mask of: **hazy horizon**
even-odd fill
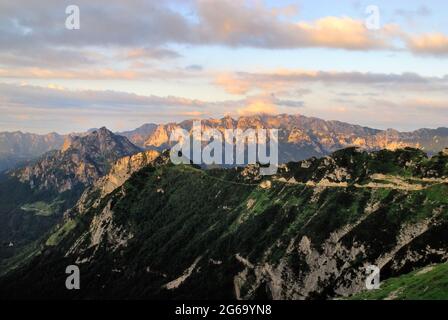
[[[92,130],[96,130],[100,128],[104,127],[113,132],[116,133],[132,131],[141,127],[145,125],[151,124],[156,125],[166,125],[170,123],[180,123],[184,121],[201,120],[206,120],[221,119],[227,116],[225,115],[214,118],[210,117],[200,118],[185,118],[178,121],[153,122],[149,121],[138,124],[134,127],[124,128],[117,129],[109,126],[100,124],[96,127],[80,128],[80,130],[74,131],[44,131],[40,132],[36,131],[25,131],[20,129],[14,130],[6,130],[0,131],[0,133],[9,132],[7,133],[21,132],[25,134],[35,134],[42,135],[55,133],[60,135],[75,134],[81,134]],[[347,123],[351,125],[357,125],[363,127],[385,131],[386,130],[396,130],[400,132],[410,132],[415,131],[421,129],[429,129],[433,130],[441,128],[448,128],[448,126],[426,127],[420,127],[412,129],[407,129],[401,130],[393,127],[385,128],[373,127],[371,126],[337,120],[338,119],[329,119],[317,118],[329,122],[334,121]],[[241,117],[260,116],[279,116],[284,114],[253,114],[255,115],[239,116],[231,116],[235,121]],[[318,117],[307,116],[303,114],[295,113],[297,114],[285,114],[289,116],[296,116],[298,115],[310,118],[316,118]]]

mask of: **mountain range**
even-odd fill
[[[276,176],[260,177],[255,164],[244,168],[204,170],[193,165],[172,165],[167,153],[153,154],[150,161],[141,161],[143,154],[138,156],[141,168],[133,167],[114,187],[104,188],[115,177],[112,173],[84,192],[75,206],[67,212],[64,219],[45,240],[23,259],[19,268],[9,265],[10,271],[0,279],[0,297],[21,298],[130,299],[325,299],[351,297],[364,292],[366,267],[372,264],[381,267],[381,279],[394,283],[399,276],[410,278],[417,270],[446,262],[448,255],[447,233],[448,229],[448,154],[442,152],[430,158],[420,150],[409,148],[394,151],[384,150],[369,153],[352,147],[334,153],[330,156],[289,163],[281,166]],[[80,266],[83,284],[82,290],[69,291],[64,288],[66,265]],[[439,281],[437,287],[428,287],[426,294],[441,298],[443,291],[437,296],[443,281]],[[393,296],[391,291],[384,297]]]
[[[381,268],[381,277],[393,285],[404,279],[410,284],[420,268],[433,268],[439,274],[448,258],[446,234],[448,226],[448,129],[423,129],[407,133],[379,130],[333,121],[328,121],[296,115],[277,115],[203,120],[204,126],[221,130],[233,128],[279,128],[281,166],[275,176],[259,176],[258,164],[235,168],[202,168],[195,165],[173,165],[169,158],[169,135],[176,127],[191,130],[193,120],[162,125],[147,124],[133,131],[114,133],[105,128],[92,129],[85,133],[64,136],[64,142],[38,137],[30,140],[46,142],[33,149],[36,158],[0,174],[0,297],[17,298],[98,298],[207,299],[214,298],[237,299],[294,299],[369,298],[363,291],[366,265],[376,264]],[[85,285],[81,291],[65,291],[65,267],[71,263],[80,267]],[[404,286],[402,292],[387,291],[374,297],[401,296]],[[427,293],[436,297],[443,282],[434,283],[435,289]],[[22,145],[13,150],[26,150]]]
[[[62,145],[64,141],[64,137],[56,133],[52,133],[45,135],[41,135],[26,133],[18,132],[0,132],[0,172],[31,160],[51,150],[59,149]]]
[[[210,119],[202,120],[203,128],[213,128],[222,131],[226,129],[273,128],[279,129],[279,160],[283,163],[290,161],[300,161],[314,156],[319,157],[326,156],[337,150],[352,146],[356,146],[368,151],[409,147],[419,148],[430,154],[435,154],[448,145],[448,128],[428,129],[421,129],[410,132],[400,132],[394,129],[382,130],[355,125],[337,121],[330,121],[299,115],[263,115],[247,116],[234,119],[228,116],[220,119]],[[13,168],[19,163],[35,159],[48,151],[60,149],[64,140],[73,136],[84,135],[96,130],[92,129],[84,133],[74,133],[67,135],[50,134],[44,135],[25,134],[20,132],[10,133],[6,132],[0,133],[0,171]],[[188,120],[177,123],[157,124],[151,123],[145,124],[134,130],[115,133],[126,138],[140,148],[160,151],[171,146],[169,139],[171,132],[177,128],[181,128],[191,131],[193,120]]]
[[[381,130],[369,128],[337,121],[330,121],[299,115],[289,115],[284,114],[275,116],[263,115],[242,117],[235,119],[228,116],[221,119],[210,119],[202,120],[201,125],[205,128],[213,128],[222,131],[226,129],[243,129],[274,128],[279,129],[280,158],[283,162],[303,160],[312,156],[324,156],[340,149],[352,146],[356,146],[366,150],[394,149],[406,147],[412,147],[419,148],[431,154],[436,153],[443,149],[448,144],[448,128],[428,129],[421,129],[410,132],[401,132],[392,129],[386,130]],[[156,126],[150,125],[149,134],[143,143],[140,135],[134,140],[132,134],[127,133],[127,137],[134,143],[142,147],[163,149],[170,146],[169,138],[172,131],[179,127],[191,131],[194,120],[189,120],[178,123],[169,123]]]

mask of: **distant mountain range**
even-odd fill
[[[355,146],[368,151],[384,149],[389,149],[393,150],[405,147],[412,147],[419,148],[430,154],[437,153],[448,145],[448,128],[430,129],[422,129],[411,132],[401,132],[391,129],[385,131],[336,121],[327,121],[316,118],[307,117],[300,115],[283,115],[272,116],[268,115],[243,117],[237,119],[229,118],[202,120],[202,125],[206,128],[213,128],[222,131],[226,129],[271,128],[279,129],[279,154],[280,162],[285,163],[289,161],[299,161],[314,156],[319,157],[327,155],[339,149]],[[148,136],[143,145],[140,141],[129,140],[143,147],[150,148],[163,149],[170,146],[169,139],[171,132],[177,128],[181,128],[191,131],[193,121],[189,120],[178,123],[170,123],[157,126]]]
[[[52,133],[45,135],[40,135],[28,133],[23,133],[19,131],[17,132],[0,132],[0,172],[31,160],[51,150],[59,149],[63,144],[65,137],[56,133]]]
[[[145,124],[134,130],[121,132],[117,133],[118,134],[126,137],[133,143],[138,146],[143,147],[144,147],[146,140],[153,134],[156,129],[158,125],[154,124]]]
[[[337,121],[328,121],[300,115],[266,115],[242,117],[235,119],[230,117],[202,120],[202,124],[208,128],[214,128],[219,130],[239,128],[244,130],[250,128],[279,128],[279,162],[298,161],[314,156],[319,157],[327,155],[337,150],[355,145],[365,150],[395,149],[405,147],[412,147],[419,148],[430,154],[434,154],[448,146],[448,128],[428,129],[421,129],[410,132],[400,132],[392,129],[386,130],[381,130],[369,128]],[[67,137],[88,134],[96,129],[92,129],[83,134],[76,133],[65,136],[54,134],[43,135],[25,134],[20,132],[10,133],[0,133],[0,171],[14,167],[18,164],[35,158],[50,150],[56,150],[60,148]],[[188,120],[178,123],[158,124],[148,123],[134,130],[115,133],[128,138],[135,145],[145,149],[152,149],[160,151],[170,146],[169,140],[171,132],[177,128],[191,130],[194,120]]]

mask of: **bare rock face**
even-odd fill
[[[102,196],[109,193],[120,186],[135,172],[139,170],[145,166],[153,162],[160,154],[159,152],[151,150],[143,152],[134,155],[121,158],[114,164],[108,175],[100,179],[96,184],[96,185],[101,188]]]
[[[116,189],[120,187],[130,178],[133,173],[138,171],[144,167],[162,158],[160,153],[156,151],[150,150],[121,158],[115,162],[107,175],[97,180],[94,185],[84,191],[77,203],[73,208],[66,213],[66,221],[78,215],[83,215],[90,208],[98,206],[103,198]],[[107,206],[92,221],[88,232],[68,250],[67,254],[77,254],[81,256],[90,248],[96,250],[98,245],[106,243],[111,248],[117,249],[126,245],[128,240],[133,238],[133,234],[125,228],[116,225],[114,221],[114,214],[110,200]],[[91,258],[87,255],[83,262],[87,261]]]
[[[122,157],[138,153],[141,149],[132,144],[127,138],[120,136],[114,134],[105,128],[102,128],[84,136],[74,136],[67,138],[61,150],[51,152],[46,154],[34,164],[18,170],[11,174],[19,178],[22,182],[29,183],[31,187],[38,188],[42,190],[51,189],[61,192],[70,190],[76,185],[82,185],[86,186],[90,185],[99,178],[107,174],[113,162]]]
[[[154,132],[157,127],[157,125],[152,123],[148,123],[141,126],[135,129],[130,131],[121,132],[117,133],[122,136],[126,137],[134,144],[140,147],[144,147],[144,144],[146,140],[150,135],[154,133]]]
[[[248,116],[234,119],[228,116],[221,119],[208,119],[201,122],[203,128],[212,128],[222,132],[226,129],[257,129],[261,128],[270,129],[279,129],[279,156],[280,162],[299,161],[315,156],[320,157],[328,155],[337,150],[354,146],[367,151],[371,151],[383,149],[394,150],[407,147],[419,148],[431,154],[437,153],[448,145],[448,129],[444,128],[434,129],[423,129],[411,132],[401,132],[391,129],[384,131],[336,121],[329,121],[298,115],[284,115],[277,115]],[[170,135],[176,128],[181,128],[191,133],[194,120],[182,121],[184,122],[160,125],[147,136],[143,146],[150,148],[158,148],[170,146]]]
[[[312,236],[306,235],[291,239],[287,248],[287,254],[276,263],[272,263],[267,258],[255,263],[241,257],[236,257],[244,269],[234,276],[235,296],[239,299],[252,299],[260,288],[266,287],[271,298],[281,300],[288,299],[299,300],[304,299],[336,297],[346,297],[361,291],[365,289],[365,271],[367,266],[372,264],[377,266],[386,274],[400,274],[412,265],[418,266],[434,259],[438,261],[446,261],[448,257],[448,251],[445,246],[439,244],[436,236],[432,239],[436,230],[440,227],[440,216],[442,209],[434,210],[433,215],[425,220],[403,225],[395,231],[391,238],[393,245],[378,251],[372,250],[374,243],[364,242],[360,239],[350,242],[345,241],[351,238],[356,239],[356,235],[372,220],[379,219],[378,215],[384,210],[381,204],[372,198],[367,205],[364,212],[357,221],[334,231],[322,242],[317,245]],[[294,261],[300,261],[299,265],[291,262],[291,256],[295,256]],[[427,241],[422,248],[421,241]],[[361,256],[364,263],[358,263]],[[269,255],[269,249],[265,255]]]
[[[159,125],[149,137],[145,142],[144,145],[147,147],[160,147],[169,143],[171,131],[173,133],[176,128],[180,128],[181,127],[175,124],[168,124],[166,125]]]
[[[85,190],[74,207],[66,213],[67,218],[80,214],[82,215],[89,207],[96,207],[103,198],[110,193],[121,186],[130,178],[133,173],[138,171],[148,165],[157,161],[162,161],[163,155],[156,151],[150,150],[142,152],[129,156],[123,157],[115,162],[107,175],[98,179],[94,184]]]
[[[104,127],[103,128],[96,130],[85,136],[77,136],[71,137],[62,152],[66,152],[74,149],[79,150],[81,154],[91,153],[92,158],[98,158],[105,157],[118,158],[141,151],[140,149],[131,143],[127,138],[114,134]]]

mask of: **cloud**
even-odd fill
[[[364,21],[351,18],[330,16],[309,22],[301,22],[284,19],[285,10],[273,10],[257,2],[251,6],[248,2],[239,2],[227,0],[214,1],[206,0],[198,0],[199,34],[199,40],[211,43],[216,43],[233,46],[272,48],[298,48],[315,47],[338,48],[350,50],[361,50],[393,47],[391,41],[393,25],[385,25],[382,32],[371,32],[365,28]],[[292,11],[290,7],[286,12]]]
[[[186,70],[191,71],[202,71],[204,69],[202,65],[192,64],[193,65],[189,65],[185,67]]]
[[[364,103],[364,107],[354,119],[364,117],[365,121],[371,122],[374,126],[384,128],[394,128],[400,130],[408,130],[410,131],[425,127],[430,128],[445,127],[448,120],[448,105],[444,97],[436,98],[402,97],[398,99],[380,98],[372,98]],[[353,108],[350,113],[353,114]]]
[[[448,102],[445,98],[444,100],[436,99],[421,98],[417,98],[415,99],[409,100],[404,104],[410,107],[422,110],[435,112],[439,113],[441,111],[448,115]]]
[[[29,67],[55,69],[69,66],[73,69],[91,70],[93,64],[98,69],[120,64],[130,59],[173,59],[181,55],[163,45],[169,43],[186,43],[191,25],[182,14],[170,9],[170,1],[158,2],[154,1],[132,0],[124,2],[116,0],[76,1],[76,5],[80,6],[81,26],[80,30],[66,30],[65,25],[65,8],[73,3],[67,0],[45,0],[35,1],[17,0],[17,1],[0,1],[0,68],[4,69]]]
[[[131,80],[141,78],[145,75],[141,73],[130,70],[116,70],[107,68],[101,69],[82,70],[56,69],[57,70],[35,67],[28,68],[4,69],[0,69],[0,77],[7,78],[25,78],[48,79],[120,79]]]
[[[313,23],[301,22],[297,24],[301,32],[305,34],[307,41],[303,44],[306,46],[310,46],[334,48],[342,48],[352,50],[361,50],[390,47],[389,39],[385,37],[378,37],[381,33],[370,32],[364,25],[364,21],[346,17],[326,17],[316,21]],[[391,26],[385,26],[386,30],[391,29]]]
[[[359,50],[387,47],[387,35],[380,32],[371,33],[363,27],[363,21],[345,17],[325,17],[316,21],[300,22],[296,20],[297,7],[293,6],[270,8],[261,2],[220,0],[199,0],[186,3],[194,14],[196,19],[192,19],[181,12],[174,9],[176,1],[151,1],[133,0],[124,2],[115,0],[77,1],[81,15],[81,25],[79,30],[68,30],[64,27],[65,17],[65,8],[71,1],[42,0],[35,2],[19,0],[0,2],[0,49],[8,51],[12,48],[24,52],[32,48],[38,47],[42,50],[60,48],[78,49],[91,47],[114,48],[128,48],[152,56],[168,57],[177,55],[169,49],[156,49],[171,44],[181,44],[198,45],[217,44],[234,47],[291,48],[314,47],[326,47]],[[32,56],[32,50],[27,53]]]
[[[275,106],[264,101],[254,101],[250,103],[250,104],[243,108],[237,110],[239,116],[246,116],[258,114],[275,114],[279,112]]]
[[[237,115],[243,115],[266,114],[277,114],[286,107],[287,108],[298,108],[303,107],[304,104],[303,101],[278,99],[275,95],[271,94],[272,95],[260,95],[247,97],[245,100],[241,101],[244,105],[243,107],[239,107],[236,111]],[[289,111],[294,113],[297,111],[293,111]]]
[[[203,111],[180,111],[182,112],[178,112],[178,114],[183,116],[190,117],[200,117],[205,115],[208,114]]]
[[[129,50],[126,54],[126,58],[131,59],[153,59],[157,60],[172,59],[181,57],[181,55],[175,51],[163,48],[151,48],[148,47],[144,48],[134,48]]]
[[[117,69],[106,67],[93,67],[89,69],[67,69],[59,68],[55,69],[49,68],[32,67],[20,68],[0,68],[0,78],[16,78],[21,79],[25,78],[30,79],[70,79],[93,80],[139,80],[162,79],[178,79],[191,78],[196,76],[195,74],[184,70],[175,69],[173,70],[158,69],[154,68],[148,69],[144,68],[140,70],[136,65],[136,68],[131,68]]]
[[[2,129],[19,127],[24,130],[35,128],[40,132],[45,132],[44,127],[51,128],[45,131],[55,130],[60,132],[75,131],[87,129],[86,118],[89,126],[109,123],[114,126],[117,121],[132,122],[136,127],[143,122],[170,121],[178,121],[193,117],[219,117],[225,114],[240,115],[274,113],[287,110],[294,113],[291,108],[301,108],[304,101],[281,99],[273,95],[265,95],[251,96],[243,99],[219,101],[206,101],[173,96],[140,95],[131,93],[107,90],[70,90],[55,83],[51,83],[45,87],[22,84],[12,84],[0,83],[0,111],[4,115],[0,121]],[[77,123],[72,123],[74,119],[79,119]],[[69,123],[72,127],[64,127]]]
[[[63,91],[66,89],[62,86],[57,84],[51,83],[46,86],[50,89],[58,90]]]
[[[38,66],[42,68],[66,68],[69,62],[71,68],[76,67],[91,67],[98,64],[104,63],[108,58],[100,52],[88,49],[72,48],[57,48],[41,46],[36,45],[34,48],[25,48],[11,47],[3,49],[0,49],[0,65],[12,67],[33,67]]]
[[[222,101],[206,101],[173,96],[139,95],[132,93],[108,90],[103,91],[99,90],[69,90],[55,83],[51,83],[44,87],[25,84],[12,84],[0,83],[0,92],[1,102],[3,106],[12,107],[14,106],[38,109],[59,109],[63,110],[72,109],[83,111],[89,109],[94,109],[114,112],[126,110],[130,111],[143,109],[147,108],[155,110],[162,108],[169,110],[183,108],[182,112],[187,115],[188,112],[203,113],[212,112],[224,107],[234,111],[242,106],[254,105],[260,105],[261,101],[267,105],[271,105],[287,107],[299,107],[303,106],[303,101],[282,99],[278,98],[274,95],[265,95],[251,96],[243,99]]]
[[[157,1],[153,0],[76,0],[81,10],[81,30],[68,31],[65,27],[65,7],[74,2],[69,0],[11,1],[0,1],[0,78],[40,84],[49,88],[0,84],[0,107],[4,110],[3,117],[16,116],[7,121],[18,121],[29,112],[31,119],[42,119],[43,111],[59,121],[80,114],[78,119],[93,119],[129,117],[135,119],[150,117],[161,118],[218,115],[224,111],[236,114],[285,111],[293,112],[291,108],[318,109],[324,104],[333,102],[327,95],[328,91],[372,92],[381,96],[386,95],[409,106],[411,97],[430,93],[441,100],[448,90],[448,77],[432,77],[411,73],[351,72],[290,69],[244,72],[212,71],[209,66],[231,66],[233,62],[222,61],[222,48],[290,49],[305,48],[327,48],[315,52],[327,58],[327,52],[336,49],[357,51],[396,50],[398,60],[403,50],[419,56],[448,57],[448,36],[439,32],[421,34],[412,32],[393,24],[385,24],[382,30],[373,32],[366,29],[362,17],[334,16],[313,17],[304,22],[296,5],[282,6],[269,1],[193,0],[184,1],[176,0]],[[216,93],[229,101],[204,101],[171,96],[139,95],[114,91],[69,90],[71,84],[88,86],[93,82],[67,80],[125,80],[113,82],[114,87],[140,91],[146,83],[156,79],[148,85],[148,90],[178,92],[178,86],[191,97],[198,94],[211,100]],[[365,104],[369,98],[360,94],[347,107],[348,101],[339,100],[331,111],[346,110],[348,115],[356,104]],[[417,10],[397,11],[396,15],[417,17],[429,14],[428,10],[423,7]],[[270,65],[302,65],[290,59],[272,61]],[[259,67],[260,57],[271,52],[259,56],[250,63],[251,67]],[[369,64],[376,55],[354,55],[360,59],[367,57]],[[438,105],[420,101],[420,108]],[[369,114],[366,110],[367,117],[376,117],[375,112]],[[100,85],[104,87],[112,82],[103,81]],[[400,117],[399,113],[391,113],[387,116]],[[240,65],[246,61],[235,61],[235,65]],[[223,91],[236,97],[232,100]],[[445,110],[440,106],[430,110]],[[273,59],[287,58],[288,54]],[[372,104],[369,111],[376,110]],[[253,50],[255,55],[261,50]],[[217,56],[207,56],[216,52]]]
[[[303,70],[290,70],[284,69],[261,73],[256,73],[242,72],[218,74],[214,80],[214,84],[223,88],[227,93],[240,95],[249,93],[253,91],[260,91],[265,92],[283,90],[309,83],[315,83],[319,82],[329,84],[372,85],[370,86],[391,85],[397,85],[401,86],[412,85],[420,85],[435,86],[440,89],[447,89],[448,81],[448,77],[425,77],[415,73],[389,74],[384,73],[342,72]]]
[[[129,128],[134,128],[145,122],[179,121],[191,117],[205,116],[215,113],[221,109],[223,105],[227,106],[226,102],[221,103],[204,101],[172,96],[138,95],[131,93],[107,90],[108,91],[92,90],[70,90],[62,87],[56,83],[50,83],[47,87],[33,86],[25,84],[10,84],[0,83],[0,111],[3,115],[0,119],[0,127],[4,130],[15,130],[19,129],[34,132],[45,133],[51,131],[65,132],[86,130],[90,127],[104,125],[113,128],[120,122],[125,124]]]
[[[90,127],[105,125],[114,129],[119,122],[121,127],[134,128],[145,122],[165,122],[180,121],[190,118],[218,117],[228,114],[235,116],[258,114],[295,113],[299,112],[309,116],[314,116],[330,120],[335,119],[363,125],[385,128],[390,127],[415,129],[423,126],[432,127],[445,125],[448,120],[448,108],[445,91],[428,98],[422,98],[417,95],[402,95],[392,88],[387,92],[380,90],[381,95],[360,99],[362,92],[349,103],[345,101],[334,102],[333,95],[327,96],[321,93],[313,94],[304,101],[299,99],[289,99],[271,94],[259,94],[240,99],[220,101],[207,101],[171,96],[139,95],[125,92],[90,90],[70,90],[52,82],[46,87],[31,86],[26,84],[10,84],[0,83],[0,127],[4,130],[23,130],[42,133],[52,131],[65,132],[86,130]]]
[[[214,82],[217,85],[224,88],[226,92],[232,94],[241,95],[246,93],[253,88],[253,84],[249,81],[239,77],[230,73],[225,73],[223,74],[219,74],[216,78]]]
[[[413,52],[417,54],[430,55],[448,55],[448,36],[441,33],[429,33],[427,34],[411,36],[406,37],[407,47]]]
[[[153,95],[145,96],[130,93],[114,91],[110,90],[106,91],[90,90],[68,90],[56,84],[49,84],[47,88],[38,86],[7,84],[0,84],[0,94],[3,106],[15,106],[42,109],[63,109],[72,108],[77,110],[88,109],[100,109],[106,111],[138,109],[139,108],[155,108],[164,107],[168,108],[181,107],[203,108],[208,104],[203,101],[171,96],[162,97]]]
[[[151,76],[151,67],[144,62],[148,60],[167,61],[181,57],[180,53],[172,49],[181,46],[219,45],[234,48],[248,47],[274,49],[309,48],[323,48],[365,51],[370,50],[397,50],[397,38],[406,44],[406,49],[418,54],[447,55],[447,36],[437,33],[419,36],[405,33],[396,25],[386,24],[381,30],[373,32],[366,29],[363,20],[344,16],[326,16],[310,21],[299,21],[297,5],[271,7],[260,1],[203,0],[182,2],[182,7],[188,8],[189,15],[179,8],[179,0],[156,1],[148,0],[119,1],[115,0],[78,0],[76,4],[81,8],[81,30],[66,30],[65,25],[65,7],[73,2],[66,0],[44,0],[36,1],[18,0],[0,2],[0,68],[4,77],[18,77],[13,74],[23,73],[24,77],[31,68],[45,69],[49,72],[32,71],[30,77],[57,77],[51,73],[60,73],[62,78],[78,79],[103,78],[122,76],[126,79],[138,78],[143,69]],[[119,65],[124,69],[136,69],[134,74],[121,71],[107,72]],[[424,15],[427,11],[423,7],[415,12]]]
[[[427,17],[431,15],[432,13],[431,9],[426,6],[422,5],[415,10],[399,9],[395,10],[394,14],[405,18],[409,20],[411,20],[415,18],[416,17]]]
[[[191,25],[183,15],[171,9],[170,4],[174,1],[162,1],[164,2],[133,0],[124,2],[115,0],[99,0],[93,1],[79,0],[75,3],[80,7],[81,24],[79,30],[66,30],[65,25],[65,8],[73,1],[61,0],[42,0],[38,2],[31,2],[24,0],[13,1],[1,1],[0,6],[0,20],[2,20],[0,38],[2,47],[6,48],[12,44],[23,47],[30,47],[38,44],[42,46],[53,45],[77,47],[82,46],[111,46],[132,47],[151,44],[152,45],[164,43],[168,41],[183,41]]]

